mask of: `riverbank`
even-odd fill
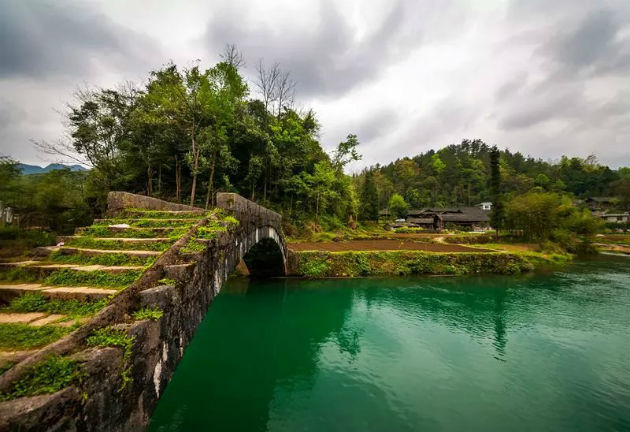
[[[398,239],[388,238],[356,239],[341,241],[289,243],[288,274],[310,278],[378,276],[433,275],[500,274],[517,274],[545,267],[562,265],[572,260],[572,255],[567,253],[542,251],[537,244],[521,243],[516,244],[500,243],[477,243],[482,237],[467,236],[465,244],[456,242],[457,236],[428,236],[421,234],[414,234]]]
[[[290,274],[310,278],[381,276],[394,275],[398,276],[413,275],[457,275],[480,274],[519,274],[544,266],[563,264],[571,260],[570,255],[546,254],[531,252],[510,253],[504,252],[436,252],[402,250],[398,251],[345,251],[341,252],[321,251],[290,251],[288,265]]]

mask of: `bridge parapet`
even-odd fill
[[[242,225],[267,226],[272,226],[278,230],[281,228],[282,216],[278,213],[268,209],[235,193],[217,193],[217,207],[221,208],[227,211],[240,221]]]

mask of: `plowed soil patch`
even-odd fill
[[[424,243],[405,240],[383,239],[377,240],[358,240],[339,242],[313,242],[295,243],[289,244],[289,249],[297,251],[311,251],[316,250],[336,252],[345,251],[381,251],[404,250],[411,250],[435,252],[494,252],[490,250],[465,246],[454,244],[442,244]]]

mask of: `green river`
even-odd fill
[[[445,277],[338,279],[312,281],[284,279],[258,281],[230,280],[211,306],[158,405],[150,425],[149,431],[579,431],[628,431],[630,427],[630,258],[610,259],[574,263],[560,271],[519,276]]]

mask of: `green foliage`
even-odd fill
[[[12,367],[13,367],[13,363],[11,362],[6,362],[8,363],[0,364],[0,375],[1,375]],[[2,400],[2,396],[0,394],[0,400]]]
[[[79,253],[75,254],[65,254],[59,251],[54,251],[48,258],[49,261],[57,263],[92,265],[117,266],[148,266],[154,263],[157,258],[153,256],[130,256],[123,253],[106,253],[94,255],[84,255]]]
[[[183,253],[195,253],[202,252],[206,249],[207,245],[206,243],[196,240],[192,238],[179,250]]]
[[[493,204],[493,208],[491,213],[490,222],[491,226],[495,228],[498,231],[505,226],[505,218],[504,199],[501,190],[502,184],[500,168],[500,153],[496,146],[491,149],[490,156],[490,168],[491,172],[490,183],[490,198]]]
[[[38,276],[36,272],[32,272],[22,267],[12,268],[10,270],[0,271],[0,280],[4,281],[13,282],[18,282],[16,281],[27,283],[34,282],[38,280]]]
[[[124,331],[109,327],[105,327],[94,331],[86,340],[86,343],[91,346],[99,346],[104,347],[108,346],[121,348],[123,351],[122,365],[130,363],[135,337],[128,336]],[[120,389],[122,391],[126,386],[132,382],[131,371],[131,365],[124,368],[121,375],[122,379],[122,385]]]
[[[66,246],[71,247],[106,250],[138,250],[159,251],[163,251],[169,248],[172,242],[168,241],[136,242],[112,240],[104,240],[81,236],[79,237],[70,239],[63,244]]]
[[[19,323],[2,323],[0,326],[0,349],[16,350],[37,348],[48,344],[60,338],[72,330],[71,328],[67,328],[49,325],[39,326],[37,327]]]
[[[29,293],[12,299],[6,309],[15,312],[41,312],[67,315],[71,317],[79,317],[93,314],[97,312],[107,304],[107,300],[104,299],[96,301],[81,301],[74,299],[67,300],[55,299],[49,299],[38,293]]]
[[[594,235],[601,230],[603,225],[602,221],[594,218],[589,210],[575,208],[571,200],[556,193],[534,191],[512,198],[507,204],[506,208],[507,222],[506,227],[516,234],[528,240],[543,241],[551,239],[558,243],[570,252],[585,251],[591,249],[590,244]]]
[[[69,269],[62,269],[51,273],[48,277],[45,278],[43,283],[52,285],[73,286],[94,286],[116,288],[124,288],[128,286],[138,279],[142,273],[141,271],[131,270],[119,273],[110,273],[103,271],[77,271]]]
[[[615,197],[619,200],[617,206],[619,210],[627,209],[630,204],[630,176],[625,168],[614,170],[598,163],[593,156],[585,159],[564,157],[556,164],[504,150],[499,151],[480,140],[463,140],[460,144],[447,146],[438,151],[430,150],[411,158],[400,159],[386,165],[370,167],[362,172],[354,184],[360,186],[369,171],[375,175],[380,208],[396,193],[402,196],[413,208],[472,205],[485,201],[492,201],[496,218],[491,225],[501,226],[502,201],[528,192],[537,185],[543,191],[570,194],[577,198],[596,197]]]
[[[327,277],[329,272],[329,268],[327,263],[325,259],[324,260],[320,259],[316,256],[305,254],[301,254],[298,256],[299,262],[299,269],[300,273],[309,278],[318,278]]]
[[[308,278],[407,275],[419,275],[423,274],[442,275],[456,275],[486,273],[505,274],[521,273],[533,269],[533,264],[528,257],[533,256],[538,260],[537,264],[546,263],[552,263],[555,256],[550,258],[541,254],[531,253],[529,255],[513,253],[436,253],[420,251],[365,251],[329,252],[313,251],[313,252],[298,252],[298,272]]]
[[[163,278],[157,281],[160,282],[158,283],[165,285],[175,286],[177,282],[175,279],[167,278]]]
[[[19,241],[23,243],[30,248],[41,246],[46,246],[55,244],[55,234],[45,231],[33,229],[21,229],[16,226],[0,226],[0,242],[8,240]]]
[[[132,317],[136,320],[159,320],[163,315],[163,311],[158,308],[154,308],[146,307],[132,313]]]
[[[19,380],[12,384],[7,392],[0,393],[0,401],[5,401],[26,396],[31,396],[54,393],[76,382],[81,380],[85,373],[81,368],[78,362],[62,356],[53,355],[48,357],[44,360],[32,366],[21,376]]]
[[[398,194],[394,194],[390,199],[388,206],[391,214],[398,218],[402,218],[406,217],[408,206],[403,197]]]
[[[370,220],[374,221],[378,220],[379,213],[378,196],[374,173],[371,171],[367,171],[364,178],[360,197],[362,205],[360,216],[361,220]]]
[[[80,233],[82,236],[103,237],[145,238],[168,237],[170,240],[179,238],[189,230],[185,227],[162,227],[161,229],[149,228],[142,228],[119,230],[109,229],[107,225],[101,225],[93,225],[89,227],[81,229]]]
[[[0,181],[0,197],[0,201],[13,208],[15,212],[19,217],[19,228],[24,229],[31,226],[44,227],[57,232],[71,232],[76,226],[87,225],[93,217],[96,206],[90,205],[96,198],[85,185],[90,174],[86,172],[77,172],[66,169],[54,170],[44,174],[22,175],[15,167],[13,162],[0,161]],[[34,234],[22,232],[21,236],[28,238]]]

